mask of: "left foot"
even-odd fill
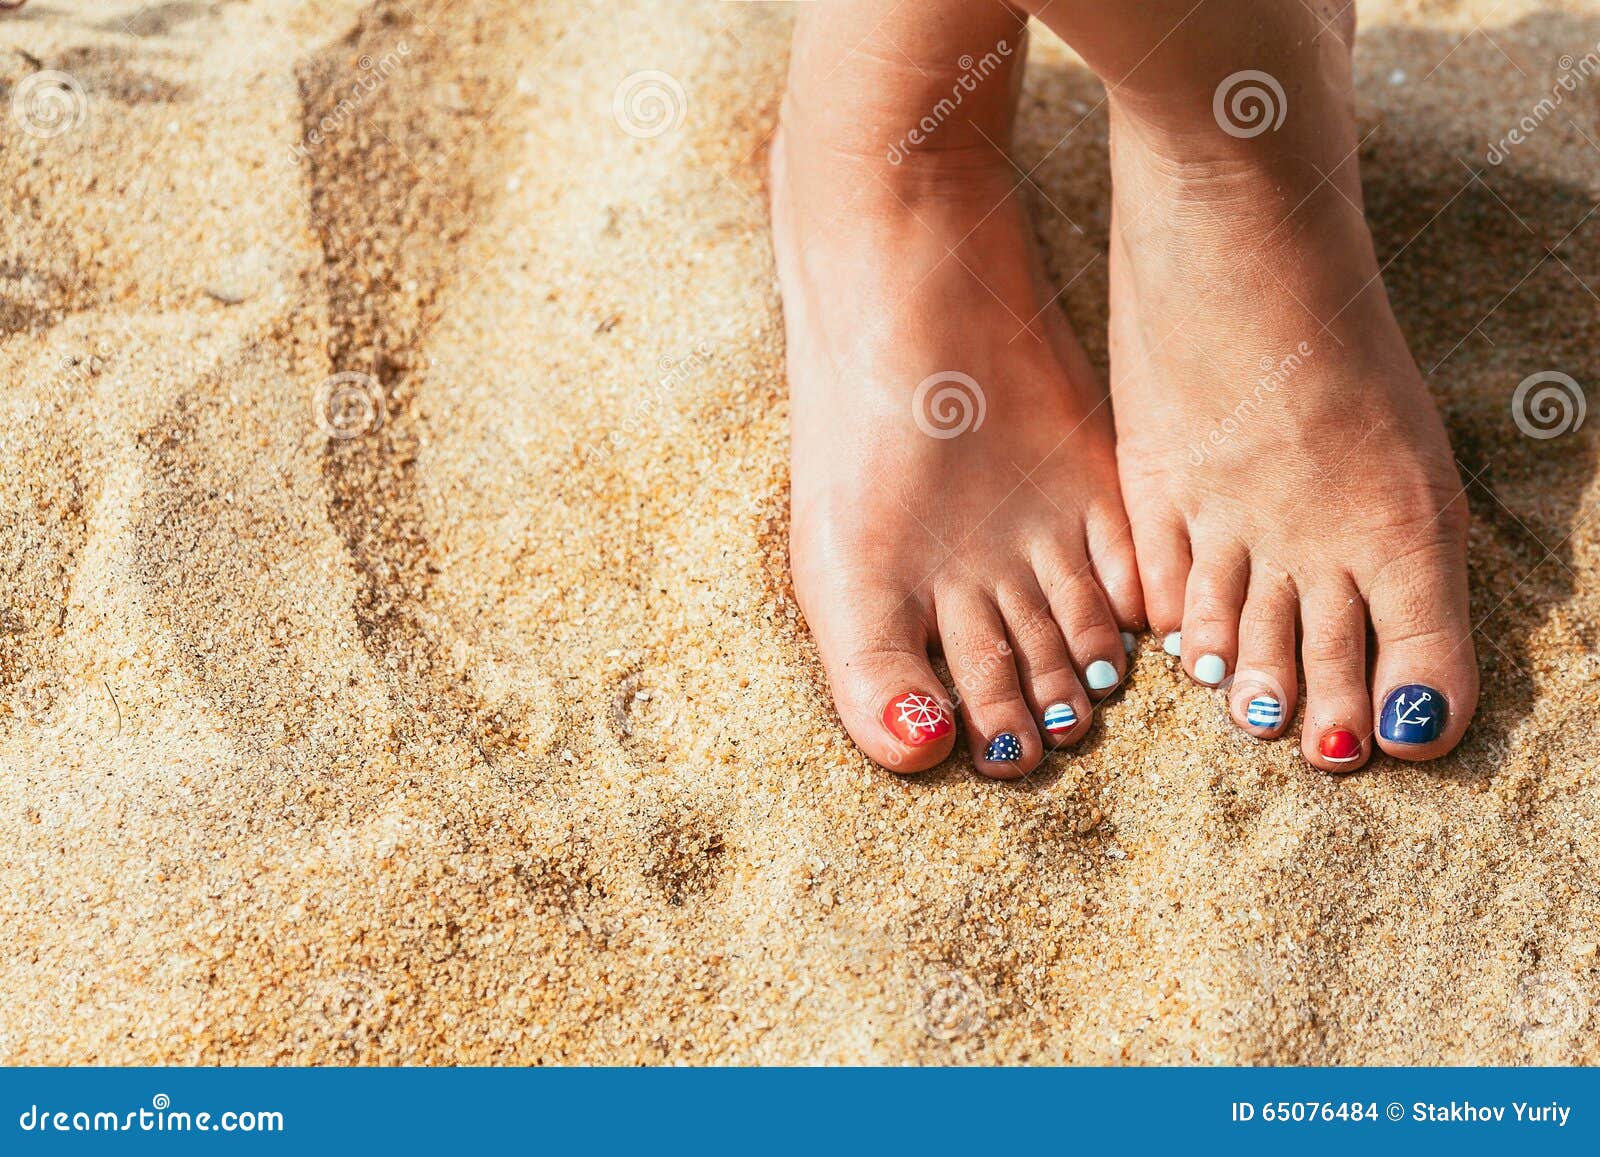
[[[1191,677],[1213,687],[1232,678],[1229,707],[1239,726],[1264,739],[1287,729],[1296,706],[1296,623],[1308,697],[1301,747],[1309,762],[1327,771],[1352,771],[1369,759],[1374,742],[1391,756],[1433,759],[1457,745],[1477,705],[1478,681],[1467,601],[1466,508],[1443,425],[1390,309],[1361,205],[1349,60],[1353,18],[1337,34],[1318,32],[1291,75],[1313,78],[1288,89],[1284,124],[1252,136],[1224,132],[1225,106],[1185,101],[1187,123],[1156,123],[1146,103],[1135,113],[1113,101],[1114,216],[1111,262],[1111,355],[1120,467],[1150,622],[1157,630],[1182,633],[1170,642]],[[1377,644],[1368,672],[1369,622]]]

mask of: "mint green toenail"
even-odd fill
[[[1097,660],[1089,665],[1085,672],[1085,678],[1091,690],[1105,690],[1115,686],[1119,680],[1116,668],[1106,660]]]
[[[1167,654],[1176,657],[1181,655],[1181,632],[1172,632],[1166,636],[1163,642],[1163,648]]]
[[[1136,638],[1132,633],[1124,631],[1120,635],[1125,654],[1132,654],[1136,646]]]
[[[1204,654],[1196,661],[1194,669],[1195,678],[1201,682],[1213,686],[1222,682],[1226,674],[1226,663],[1220,656],[1213,654]]]

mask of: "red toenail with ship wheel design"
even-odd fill
[[[953,724],[948,713],[938,699],[917,693],[905,693],[890,701],[883,715],[884,726],[900,741],[910,746],[918,747],[940,739],[953,732]]]

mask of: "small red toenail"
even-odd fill
[[[933,742],[953,732],[953,724],[948,713],[938,699],[917,693],[905,693],[891,700],[884,712],[883,723],[890,732],[903,743],[915,747]]]
[[[1318,745],[1319,754],[1327,761],[1333,763],[1349,763],[1359,759],[1362,753],[1360,740],[1351,731],[1344,729],[1335,729],[1323,735]]]

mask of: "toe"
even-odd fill
[[[1253,567],[1244,608],[1240,617],[1237,668],[1229,693],[1230,711],[1241,728],[1260,738],[1276,737],[1286,729],[1294,713],[1297,687],[1295,656],[1296,621],[1298,604],[1292,585],[1285,575],[1268,573],[1264,568]]]
[[[1469,616],[1464,561],[1446,546],[1405,554],[1378,575],[1368,588],[1368,601],[1376,639],[1376,656],[1372,688],[1379,746],[1390,755],[1409,760],[1428,760],[1449,752],[1460,740],[1477,706],[1478,675]]]
[[[1181,634],[1181,650],[1185,668],[1196,681],[1208,686],[1219,686],[1235,668],[1238,651],[1238,624],[1245,599],[1249,568],[1249,558],[1243,547],[1233,542],[1224,540],[1215,542],[1196,541],[1195,562],[1188,577]]]
[[[1093,573],[1120,628],[1132,631],[1142,630],[1147,623],[1131,527],[1120,514],[1091,520],[1087,529],[1087,545]]]
[[[928,656],[929,635],[921,606],[909,598],[863,593],[828,603],[841,614],[809,616],[828,677],[836,708],[851,738],[872,760],[888,770],[903,773],[921,772],[945,760],[954,746],[954,725],[949,695],[932,668]]]
[[[1150,628],[1164,636],[1178,631],[1183,618],[1185,591],[1191,564],[1190,548],[1186,530],[1181,520],[1174,514],[1135,522],[1134,527],[1137,561],[1144,606]]]
[[[959,709],[966,722],[975,767],[983,774],[996,778],[1015,778],[1031,771],[1042,758],[1043,750],[1030,709],[1022,693],[1014,652],[1002,615],[994,603],[974,592],[939,599],[938,624],[945,653],[957,692]]]
[[[1086,558],[1058,555],[1041,560],[1039,572],[1049,604],[1081,680],[1091,699],[1099,700],[1110,694],[1122,680],[1127,670],[1128,656],[1114,613]]]
[[[1371,752],[1371,704],[1365,677],[1366,609],[1353,583],[1346,579],[1312,587],[1304,597],[1301,610],[1303,625],[1302,660],[1305,674],[1307,707],[1302,729],[1302,751],[1309,762],[1327,772],[1353,772],[1365,763]]]
[[[1013,646],[1022,694],[1031,710],[1046,750],[1075,742],[1088,730],[1091,718],[1091,704],[1075,672],[1067,646],[1043,593],[1035,586],[1025,592],[1002,593],[999,602]]]

